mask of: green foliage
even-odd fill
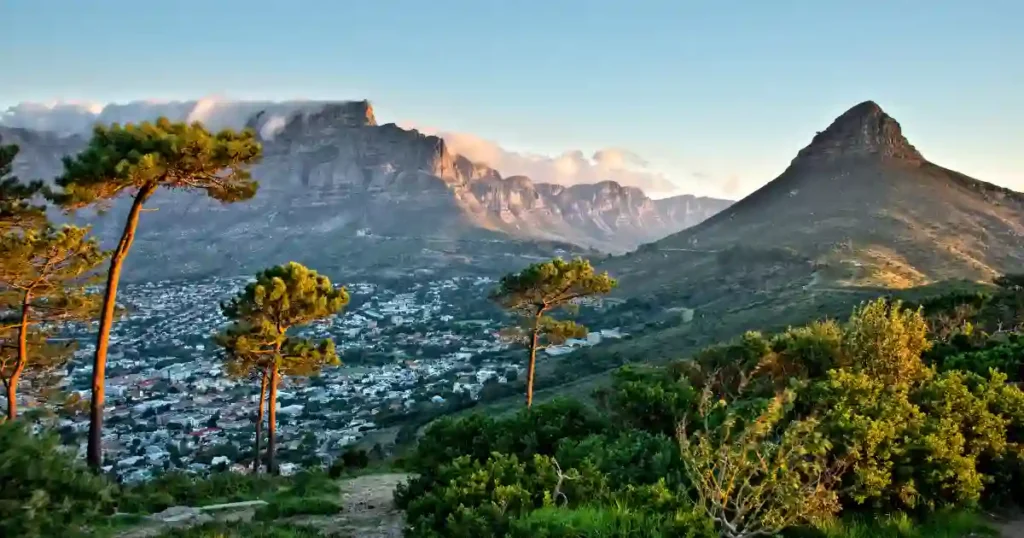
[[[85,536],[84,527],[112,512],[114,507],[116,487],[101,477],[94,475],[75,461],[74,457],[60,448],[55,435],[34,436],[26,425],[16,420],[0,424],[0,530],[0,535],[26,538],[60,536]]]
[[[160,534],[155,538],[330,538],[331,534],[323,534],[316,528],[307,526],[252,522],[248,523],[228,522],[214,522],[181,529],[170,529]],[[332,535],[338,537],[342,538],[342,535]]]
[[[985,522],[982,516],[973,512],[963,511],[941,511],[929,515],[925,520],[921,521],[902,513],[869,517],[857,517],[831,520],[822,524],[816,528],[803,528],[784,534],[788,538],[976,538],[986,536],[996,537],[1000,534]]]
[[[547,507],[533,511],[522,517],[512,521],[508,538],[714,538],[718,536],[709,520],[697,514],[681,511],[674,514],[659,514],[626,509],[595,506],[585,506],[573,509]]]
[[[317,343],[307,339],[288,335],[289,330],[339,313],[349,301],[349,295],[344,287],[335,288],[327,277],[293,261],[285,265],[269,268],[257,274],[255,282],[250,283],[235,297],[222,305],[222,312],[232,323],[213,339],[222,349],[228,373],[234,377],[255,377],[261,380],[258,404],[256,447],[258,452],[260,437],[259,430],[263,415],[263,403],[265,400],[270,418],[267,464],[274,471],[276,390],[281,376],[310,376],[318,374],[324,366],[340,364],[333,340],[328,338]]]
[[[931,355],[930,359],[942,370],[961,370],[983,375],[994,369],[1007,374],[1010,379],[1016,382],[1024,381],[1024,333],[1013,333],[1002,337],[985,340],[979,346],[957,338],[938,352]]]
[[[227,129],[213,135],[199,123],[177,123],[161,117],[155,122],[136,124],[96,126],[87,148],[78,155],[64,158],[64,174],[56,181],[62,191],[53,195],[54,200],[65,207],[74,208],[107,201],[123,193],[142,196],[143,202],[158,188],[201,190],[220,202],[232,202],[249,199],[255,195],[257,184],[250,175],[247,167],[259,161],[263,151],[252,130],[236,132]]]
[[[647,368],[629,365],[618,370],[614,373],[611,387],[600,395],[618,423],[631,428],[674,436],[680,422],[687,419],[699,396],[688,381],[683,378],[678,368]]]
[[[556,400],[530,409],[524,409],[509,418],[495,419],[483,414],[474,414],[462,419],[447,417],[439,419],[428,427],[409,459],[410,470],[426,474],[462,456],[467,456],[478,462],[486,461],[495,452],[513,454],[527,459],[536,454],[553,456],[564,439],[581,439],[589,435],[606,431],[609,426],[607,422],[577,401],[569,400]]]
[[[0,234],[6,234],[14,231],[37,228],[43,225],[46,220],[44,207],[33,203],[33,199],[48,192],[43,182],[38,180],[27,183],[22,182],[12,174],[13,163],[19,151],[18,145],[0,145]]]
[[[917,381],[928,374],[920,357],[931,345],[927,337],[928,327],[920,310],[903,309],[900,302],[889,303],[884,299],[878,299],[861,306],[854,311],[844,340],[854,368],[865,372],[892,385]]]
[[[412,536],[463,536],[467,537],[504,536],[508,531],[511,518],[542,506],[569,505],[605,498],[607,491],[604,477],[591,467],[562,469],[557,461],[547,456],[538,455],[522,462],[517,456],[495,453],[483,463],[464,456],[438,468],[431,477],[416,477],[396,491],[396,503],[405,510]]]
[[[596,274],[589,261],[579,258],[568,262],[557,258],[547,262],[534,264],[519,272],[506,275],[501,280],[498,287],[491,295],[491,299],[516,318],[515,323],[501,331],[501,335],[506,341],[526,347],[529,352],[526,385],[527,408],[532,405],[536,352],[546,347],[563,343],[570,338],[578,338],[587,335],[587,328],[570,320],[559,320],[547,314],[560,309],[575,309],[578,300],[610,292],[618,283],[606,273]]]
[[[283,518],[299,515],[332,515],[338,513],[342,508],[336,500],[323,498],[285,497],[273,501],[257,510],[254,517],[258,521],[272,521]]]
[[[818,422],[811,418],[787,422],[783,420],[786,410],[794,398],[792,393],[780,394],[759,417],[751,421],[730,409],[725,401],[711,402],[711,389],[705,389],[701,403],[702,427],[693,430],[681,429],[679,436],[682,462],[695,494],[696,508],[714,521],[722,537],[737,538],[761,535],[772,535],[794,526],[828,519],[840,510],[838,497],[833,488],[843,469],[842,465],[829,459],[830,441],[818,430]],[[721,422],[715,426],[713,415],[719,415]]]
[[[206,477],[177,472],[168,472],[148,481],[125,487],[119,500],[118,509],[123,512],[147,514],[159,512],[173,506],[198,506],[270,498],[285,486],[282,479],[265,475],[248,475],[229,472],[214,473]]]
[[[591,465],[605,475],[612,490],[624,490],[630,486],[652,486],[665,481],[675,490],[684,484],[682,469],[678,444],[673,437],[641,431],[624,431],[619,433],[590,435],[581,439],[566,438],[558,447],[556,458],[561,464],[570,467],[579,467]]]
[[[328,471],[331,478],[338,478],[346,473],[366,468],[369,464],[369,455],[365,450],[348,447],[338,459],[333,462]]]
[[[65,226],[59,229],[47,225],[40,229],[23,229],[17,233],[8,233],[0,237],[0,306],[8,312],[0,318],[0,380],[8,390],[9,419],[16,418],[15,395],[22,375],[40,381],[70,359],[73,346],[51,345],[48,341],[60,323],[90,320],[98,309],[98,296],[87,292],[86,286],[93,282],[94,271],[106,258],[95,239],[89,237],[87,228]]]
[[[987,488],[991,499],[996,500],[1002,492],[1019,491],[1022,456],[1020,428],[1024,397],[1019,389],[1007,384],[1004,374],[994,374],[988,378],[958,371],[952,371],[933,376],[916,385],[891,385],[864,372],[836,370],[812,389],[811,398],[821,410],[824,430],[837,448],[836,457],[845,459],[851,467],[844,483],[843,493],[850,505],[867,504],[881,508],[933,509],[945,506],[969,505],[979,502]]]

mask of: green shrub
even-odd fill
[[[82,526],[96,521],[113,510],[116,486],[103,478],[92,473],[59,446],[55,435],[36,436],[20,421],[0,422],[0,535],[23,538],[84,535]]]
[[[632,485],[637,486],[654,484],[664,480],[674,487],[683,483],[678,441],[673,437],[641,431],[627,431],[617,434],[590,435],[582,439],[568,439],[561,443],[556,453],[557,462],[568,467],[578,467],[588,462],[607,477],[610,489],[617,490]]]
[[[511,522],[508,538],[714,538],[718,536],[709,520],[699,515],[688,512],[679,512],[675,514],[660,514],[616,508],[587,506],[574,509],[554,508],[541,508]]]
[[[483,463],[464,455],[426,475],[421,475],[398,487],[395,494],[397,505],[405,510],[412,536],[504,536],[511,518],[542,506],[553,506],[557,503],[573,505],[607,498],[606,478],[591,467],[560,469],[558,463],[550,457],[537,455],[522,463],[517,456],[495,453]]]
[[[214,522],[184,529],[170,529],[157,536],[157,538],[326,538],[330,536],[322,533],[317,529],[312,527],[266,523],[236,523]],[[341,538],[343,535],[333,535]]]
[[[604,394],[609,408],[619,425],[667,436],[674,436],[679,423],[687,418],[689,412],[697,398],[697,394],[685,379],[673,369],[659,368],[645,368],[629,365],[617,370],[613,375],[612,385]]]
[[[338,502],[330,499],[311,497],[284,497],[272,501],[267,505],[260,508],[256,511],[255,517],[256,521],[273,521],[277,519],[298,515],[332,515],[337,513],[342,509]]]
[[[608,423],[578,401],[568,400],[555,400],[523,410],[511,417],[498,420],[477,413],[461,419],[443,418],[434,423],[427,429],[409,460],[411,470],[422,473],[429,472],[460,457],[467,456],[476,461],[485,461],[495,452],[516,455],[527,460],[536,454],[553,455],[562,439],[581,438],[608,430]]]
[[[786,538],[977,538],[985,536],[996,537],[1000,534],[986,523],[984,518],[972,512],[962,511],[941,511],[930,514],[919,520],[902,513],[891,515],[862,516],[832,520],[815,528],[795,529],[785,534]]]
[[[256,499],[271,496],[284,486],[287,479],[266,474],[251,475],[228,472],[213,473],[206,477],[171,471],[149,481],[129,486],[124,489],[118,508],[121,512],[138,513],[150,513],[159,512],[171,506],[199,506]]]

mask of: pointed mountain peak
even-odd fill
[[[811,161],[830,160],[846,156],[872,156],[880,158],[891,158],[914,162],[924,161],[924,157],[915,149],[903,135],[899,123],[889,115],[874,101],[865,101],[851,108],[835,119],[825,131],[819,132],[808,146],[801,150],[794,161],[794,164]]]

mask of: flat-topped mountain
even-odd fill
[[[781,249],[806,258],[818,268],[818,278],[840,284],[862,284],[904,287],[950,278],[981,280],[1024,266],[1024,194],[979,181],[930,162],[904,138],[899,123],[870,100],[850,108],[801,150],[781,175],[747,197],[695,227],[673,234],[642,249],[648,252],[709,252],[740,248]]]
[[[566,187],[535,182],[523,176],[502,177],[500,172],[450,151],[443,139],[389,124],[379,126],[369,101],[294,104],[247,103],[219,113],[192,105],[167,106],[171,119],[204,119],[213,128],[229,126],[254,128],[264,145],[264,159],[252,172],[262,186],[252,201],[227,206],[187,193],[159,192],[148,205],[159,210],[145,215],[132,259],[148,257],[165,261],[158,266],[146,264],[144,277],[164,277],[176,274],[234,272],[287,259],[306,260],[312,264],[325,257],[348,268],[406,262],[405,257],[423,255],[426,259],[441,251],[447,260],[473,245],[506,241],[524,244],[570,245],[620,253],[699,222],[729,205],[729,201],[689,196],[652,200],[639,190],[610,182]],[[0,127],[0,139],[22,147],[15,171],[22,178],[53,178],[61,172],[60,158],[83,148],[88,136],[79,130],[43,131],[26,128]],[[118,207],[104,218],[83,216],[104,238],[115,238],[121,226]],[[132,109],[123,107],[99,113],[98,121],[131,120]],[[546,255],[551,249],[544,247],[535,255]]]

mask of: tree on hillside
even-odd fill
[[[0,349],[0,378],[7,392],[9,420],[17,417],[16,395],[19,381],[27,369],[38,376],[57,368],[69,358],[70,346],[49,345],[47,341],[56,323],[90,320],[97,310],[99,297],[85,290],[96,275],[92,272],[107,258],[95,239],[89,237],[87,228],[65,226],[59,229],[48,226],[40,230],[27,230],[22,233],[9,233],[0,238],[0,256],[4,257],[0,269],[0,297],[7,314],[0,322],[7,333],[16,337]]]
[[[260,407],[266,397],[268,429],[266,464],[269,470],[276,471],[275,456],[276,411],[277,389],[282,376],[308,376],[317,374],[323,366],[339,364],[333,340],[327,339],[317,342],[289,335],[288,331],[339,313],[350,300],[345,287],[334,288],[328,278],[295,262],[286,265],[269,268],[257,274],[256,281],[247,285],[240,294],[222,306],[223,314],[233,322],[215,339],[223,350],[229,373],[239,374],[252,373],[261,379]],[[257,428],[262,419],[262,412],[257,412]]]
[[[579,258],[569,261],[557,258],[547,262],[534,264],[519,272],[505,275],[500,282],[498,289],[491,294],[491,299],[516,317],[516,324],[504,329],[501,334],[506,341],[526,347],[529,352],[526,385],[526,407],[532,406],[536,356],[537,351],[549,346],[564,343],[567,339],[586,335],[586,327],[567,320],[559,320],[548,315],[553,311],[575,307],[579,299],[609,292],[616,286],[616,281],[606,273],[596,274],[589,261]]]
[[[19,151],[18,145],[0,145],[0,233],[8,233],[16,230],[37,228],[45,223],[45,207],[33,204],[32,199],[46,192],[44,185],[40,180],[27,183],[22,182],[16,177],[12,175],[13,163]]]
[[[234,132],[227,129],[213,135],[200,124],[172,123],[164,117],[153,123],[97,126],[87,148],[76,157],[64,159],[64,174],[56,180],[60,190],[49,196],[68,211],[88,206],[107,207],[115,197],[128,195],[132,200],[120,239],[111,255],[100,319],[93,374],[89,438],[87,460],[94,469],[102,464],[102,421],[106,359],[119,279],[124,261],[132,245],[143,206],[158,189],[163,188],[205,192],[210,197],[226,204],[252,198],[258,187],[247,169],[261,158],[262,150],[252,131]]]

